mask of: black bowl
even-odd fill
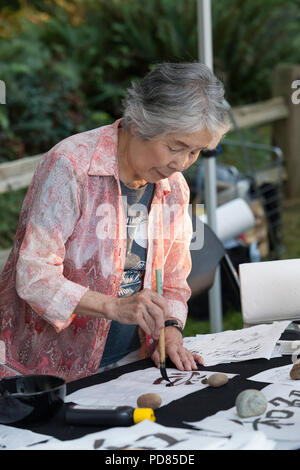
[[[66,394],[66,383],[62,378],[50,375],[29,375],[25,376],[16,376],[3,379],[0,382],[0,424],[29,423],[43,421],[52,417],[64,403],[64,399]]]

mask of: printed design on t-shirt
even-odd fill
[[[139,264],[141,267],[139,271],[137,270],[133,270],[129,269],[124,271],[123,274],[122,280],[119,292],[119,297],[127,297],[139,291],[141,287],[141,280],[143,276],[145,267],[145,262],[140,262]]]
[[[148,212],[152,199],[154,186],[148,185],[138,190],[133,190],[128,188],[121,184],[122,190],[126,224],[127,241],[126,252],[126,257],[123,275],[119,292],[119,297],[128,297],[139,291],[142,287],[144,274],[146,265],[147,249],[148,227]]]
[[[147,236],[148,220],[148,216],[147,207],[141,204],[135,204],[128,208],[128,213],[126,222],[128,239],[127,244],[127,252],[131,251],[133,244],[136,244],[140,247],[146,249],[147,247]]]

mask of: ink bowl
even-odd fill
[[[0,424],[27,423],[32,423],[47,420],[57,413],[60,408],[64,403],[64,399],[66,394],[66,383],[62,378],[50,375],[28,375],[24,376],[17,376],[6,378],[0,380]]]

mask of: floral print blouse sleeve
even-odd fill
[[[70,160],[64,156],[60,156],[51,151],[41,162],[38,173],[39,177],[34,180],[30,192],[31,204],[27,205],[28,209],[25,235],[19,253],[16,269],[16,288],[18,295],[30,305],[32,309],[53,325],[56,331],[59,332],[70,324],[74,316],[73,311],[88,288],[80,285],[68,279],[63,276],[63,267],[66,240],[72,235],[75,226],[80,216],[80,192],[78,188],[77,176]]]
[[[181,174],[177,174],[177,179],[180,183],[180,190],[182,199],[177,206],[177,210],[174,215],[174,226],[171,222],[170,227],[174,227],[174,239],[170,238],[172,242],[166,254],[164,269],[164,278],[163,293],[168,302],[170,310],[170,318],[176,318],[184,327],[186,320],[188,311],[187,302],[191,294],[191,290],[187,282],[187,278],[191,270],[191,256],[189,248],[193,232],[191,219],[188,211],[190,194],[189,188],[184,178]]]

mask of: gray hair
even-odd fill
[[[196,62],[194,63],[168,63],[160,64],[146,75],[139,83],[132,82],[131,87],[127,89],[127,95],[123,102],[124,108],[122,126],[129,131],[131,127],[140,138],[149,139],[175,132],[188,134],[200,131],[205,128],[214,135],[221,132],[225,133],[229,128],[229,121],[227,109],[224,99],[224,86],[206,65]]]

